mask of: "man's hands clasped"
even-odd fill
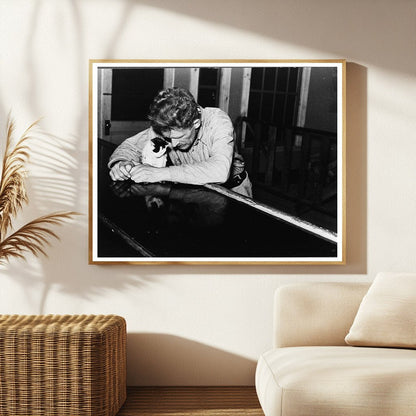
[[[134,165],[130,162],[122,161],[117,163],[111,168],[110,172],[110,176],[113,181],[122,181],[130,179],[137,183],[143,183],[141,182],[152,183],[165,181],[169,181],[170,177],[168,169],[164,168],[159,168],[144,164]]]
[[[112,180],[115,181],[121,181],[130,179],[131,175],[130,172],[133,166],[131,162],[122,161],[113,165],[109,173]]]

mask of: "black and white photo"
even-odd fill
[[[278,264],[322,263],[341,264],[345,263],[345,151],[345,60],[289,61],[92,61],[90,65],[90,262],[154,264],[172,263],[239,264]]]

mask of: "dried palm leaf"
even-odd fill
[[[35,255],[44,254],[46,257],[45,246],[50,245],[49,239],[52,237],[60,240],[57,234],[49,228],[50,226],[57,225],[77,214],[76,212],[58,212],[43,216],[31,221],[9,236],[4,241],[0,242],[0,264],[3,264],[12,257],[19,258],[24,258],[24,253],[29,252]]]
[[[25,166],[29,158],[29,149],[25,142],[31,137],[30,133],[33,128],[38,122],[38,120],[29,126],[15,144],[13,144],[13,138],[15,127],[13,120],[9,117],[7,127],[6,147],[3,159],[1,176],[0,181],[0,264],[5,264],[11,257],[24,258],[25,252],[30,252],[35,255],[42,254],[46,256],[45,247],[50,244],[48,239],[53,238],[59,239],[56,233],[49,228],[52,226],[57,225],[79,213],[70,211],[64,212],[58,212],[43,216],[31,221],[5,238],[8,231],[12,226],[12,219],[28,200],[25,185],[25,181],[27,174]]]
[[[25,179],[27,175],[25,165],[29,158],[29,150],[25,142],[30,137],[29,133],[38,122],[33,123],[23,134],[13,147],[13,135],[15,128],[14,122],[9,118],[7,132],[5,153],[3,159],[2,170],[0,184],[0,237],[1,239],[12,226],[12,218],[17,214],[18,210],[22,208],[23,204],[28,202],[28,199],[25,187]]]

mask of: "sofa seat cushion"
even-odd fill
[[[342,346],[298,347],[278,348],[264,353],[259,359],[256,372],[256,388],[260,403],[266,416],[317,416],[322,415],[335,416],[359,415],[386,416],[416,415],[416,351],[409,349],[373,348]]]

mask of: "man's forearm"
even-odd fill
[[[200,184],[215,183],[223,183],[227,181],[230,169],[231,162],[226,156],[217,156],[205,161],[192,164],[187,164],[176,166],[170,166],[169,168],[171,180],[175,182],[200,185]]]
[[[122,161],[132,162],[132,166],[141,163],[141,151],[146,140],[146,136],[143,132],[138,134],[127,139],[118,146],[110,157],[109,159],[108,166],[110,168],[115,164]]]
[[[170,172],[169,168],[161,168],[155,167],[148,165],[138,164],[132,168],[130,172],[131,178],[134,182],[138,183],[147,182],[151,183],[168,181],[166,182],[173,182]]]

